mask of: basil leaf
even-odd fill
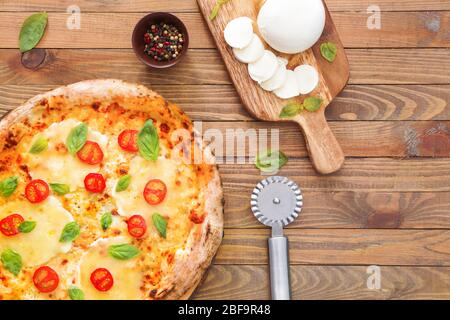
[[[69,153],[73,155],[75,154],[83,147],[87,140],[88,128],[86,124],[82,123],[72,129],[67,138],[66,143]]]
[[[116,187],[116,192],[121,192],[127,189],[130,184],[131,180],[131,175],[123,175],[118,181]]]
[[[34,221],[24,221],[19,225],[18,230],[22,233],[28,233],[34,230],[36,226],[36,222]]]
[[[303,105],[298,103],[291,103],[285,106],[284,106],[279,116],[281,118],[290,118],[294,117],[300,113],[303,109]]]
[[[83,291],[80,289],[76,287],[70,287],[68,291],[70,299],[73,300],[85,300],[85,296]]]
[[[80,227],[76,221],[73,221],[67,224],[66,224],[62,232],[61,236],[59,240],[61,242],[68,242],[72,241],[78,237],[80,233]]]
[[[332,62],[335,60],[337,53],[337,48],[335,44],[331,42],[326,42],[321,44],[320,49],[321,54],[327,61]]]
[[[100,220],[101,226],[103,230],[104,231],[105,231],[109,228],[113,221],[111,212],[107,212],[102,215]]]
[[[159,139],[157,131],[153,124],[152,120],[147,120],[143,127],[139,133],[137,143],[139,150],[141,156],[146,160],[151,160],[156,161],[158,157],[159,153]]]
[[[310,112],[314,112],[319,110],[321,106],[322,102],[322,99],[315,97],[309,97],[305,99],[303,103],[305,109]]]
[[[210,14],[209,18],[211,21],[215,19],[222,5],[230,1],[231,0],[217,0],[217,1]]]
[[[21,28],[19,36],[19,44],[20,52],[25,52],[30,50],[34,48],[38,44],[42,37],[44,33],[48,20],[48,16],[46,12],[42,12],[40,13],[36,13],[28,17],[24,22]]]
[[[0,259],[2,263],[5,268],[6,269],[16,276],[18,275],[21,270],[22,266],[22,259],[19,253],[11,249],[7,249],[2,252]]]
[[[161,215],[157,213],[154,213],[152,216],[152,220],[154,225],[158,231],[160,235],[164,238],[166,238],[167,221]]]
[[[50,183],[49,185],[52,191],[57,194],[62,196],[70,192],[70,188],[69,186],[65,184],[55,183]]]
[[[47,139],[43,137],[38,137],[31,147],[29,151],[32,154],[37,154],[41,152],[46,150],[48,146],[48,141]]]
[[[139,255],[140,253],[139,249],[132,245],[128,244],[119,244],[117,245],[111,245],[108,249],[108,254],[112,257],[119,260],[126,260],[131,259]]]
[[[18,183],[19,177],[15,176],[13,176],[0,181],[0,195],[4,197],[8,197],[13,194],[16,189],[18,185]]]
[[[288,162],[288,158],[283,152],[279,151],[275,151],[267,150],[267,151],[258,155],[255,160],[255,166],[263,172],[269,173],[277,170],[281,168]]]

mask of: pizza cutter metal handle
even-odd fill
[[[289,272],[289,264],[288,243],[288,239],[284,236],[278,236],[269,238],[268,243],[269,249],[270,271],[271,291],[271,295],[273,300],[290,300],[291,296]]]

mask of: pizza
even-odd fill
[[[223,230],[223,199],[220,178],[211,153],[194,130],[192,123],[179,107],[166,101],[163,97],[141,85],[130,84],[119,80],[92,80],[69,85],[35,97],[5,116],[0,123],[0,299],[188,299],[202,278],[221,242]],[[200,154],[201,162],[193,156]]]

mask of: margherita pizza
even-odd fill
[[[223,221],[222,193],[219,175],[211,154],[194,133],[191,121],[180,109],[149,89],[117,80],[93,80],[62,87],[32,99],[2,119],[0,125],[0,299],[181,299],[189,297],[199,282],[217,250],[222,237]],[[193,155],[200,150],[204,161],[193,161]]]

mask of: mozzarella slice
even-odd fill
[[[0,252],[8,248],[12,249],[19,253],[25,266],[35,266],[45,263],[58,254],[62,252],[64,253],[69,251],[71,247],[71,243],[62,243],[58,241],[65,225],[74,220],[69,212],[65,210],[57,198],[50,196],[44,202],[37,204],[32,204],[27,201],[17,201],[9,202],[0,208],[0,220],[9,215],[17,213],[23,216],[26,221],[36,221],[35,229],[28,233],[21,233],[11,237],[7,237],[0,234]]]
[[[255,62],[248,65],[248,70],[251,78],[259,83],[269,80],[274,75],[277,70],[278,66],[278,62],[277,58],[274,53],[268,50],[265,50],[263,56]]]
[[[286,76],[285,82],[284,82],[283,86],[273,92],[280,98],[283,99],[289,99],[299,95],[299,90],[296,76],[295,75],[294,71],[290,70],[288,70]]]
[[[225,40],[232,48],[243,49],[249,45],[253,38],[253,22],[250,18],[246,17],[239,17],[229,22],[225,28],[224,32],[224,36]]]
[[[140,288],[143,282],[143,275],[139,270],[137,263],[139,259],[135,258],[128,260],[119,260],[111,257],[108,253],[109,246],[119,244],[130,243],[129,239],[125,237],[115,237],[117,238],[102,239],[98,240],[91,245],[85,254],[81,258],[79,269],[79,282],[81,287],[85,294],[85,298],[89,300],[101,300],[105,299],[112,300],[133,300],[142,299],[142,294]],[[90,275],[98,268],[107,268],[113,277],[114,283],[111,289],[105,292],[98,291],[93,285],[90,280]]]
[[[268,80],[262,83],[261,82],[261,86],[264,90],[269,91],[273,91],[280,88],[284,83],[286,79],[287,71],[286,66],[281,58],[278,58],[278,64],[279,62],[278,68],[274,75]]]
[[[304,64],[305,65],[298,66],[294,71],[297,78],[297,81],[299,86],[299,90],[300,94],[307,94],[313,91],[317,86],[319,82],[319,75],[317,71],[314,67],[310,65]]]
[[[89,165],[79,160],[77,156],[73,156],[69,154],[65,146],[67,137],[72,129],[82,122],[73,119],[69,119],[58,123],[54,123],[40,135],[44,137],[48,140],[48,149],[38,154],[33,154],[25,153],[26,162],[29,166],[29,172],[33,179],[42,179],[50,183],[63,183],[69,185],[72,189],[84,186],[84,178],[89,173],[98,171],[101,165]],[[94,130],[89,129],[87,139],[98,143],[102,149],[106,156],[108,137]]]
[[[252,63],[256,61],[261,58],[264,53],[264,46],[260,38],[255,34],[253,34],[253,36],[252,40],[248,46],[242,49],[238,49],[234,48],[233,51],[237,60],[243,63]]]

